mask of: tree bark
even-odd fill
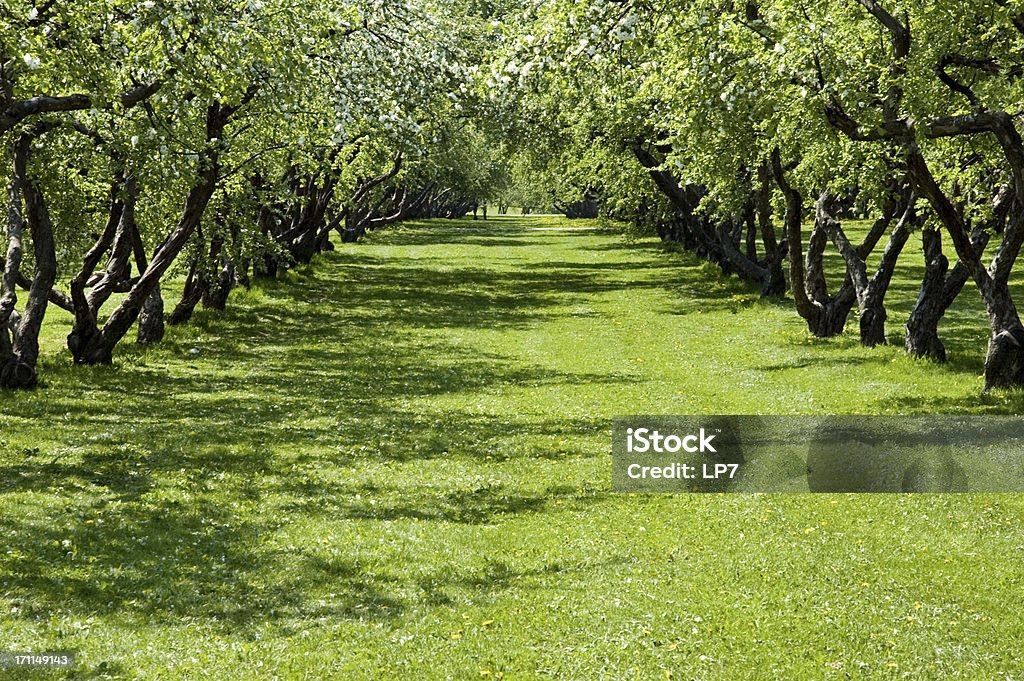
[[[124,204],[122,193],[125,178],[123,172],[117,172],[111,186],[110,204],[107,222],[100,236],[86,255],[78,272],[70,284],[70,295],[74,318],[72,330],[67,339],[68,346],[74,355],[75,349],[99,332],[95,313],[90,304],[86,290],[95,270],[104,254],[112,245],[121,221]]]
[[[86,297],[92,320],[96,319],[102,306],[107,302],[112,294],[123,288],[131,275],[130,259],[134,249],[134,235],[137,230],[135,222],[135,206],[137,191],[134,179],[127,176],[124,181],[124,197],[109,259],[100,280],[94,284]]]
[[[860,339],[863,346],[872,347],[886,343],[885,324],[887,317],[884,302],[899,257],[909,238],[911,232],[910,223],[913,218],[913,196],[906,195],[901,202],[891,199],[885,202],[882,216],[874,223],[862,246],[856,247],[850,242],[835,213],[833,197],[827,191],[818,202],[816,222],[822,226],[846,263],[848,280],[853,286],[860,317]],[[866,260],[901,208],[904,212],[892,232],[877,269],[873,276],[868,276]]]
[[[901,219],[893,230],[875,274],[869,281],[866,291],[860,298],[860,339],[863,346],[872,347],[886,343],[885,323],[887,319],[887,312],[884,304],[886,295],[894,274],[897,262],[911,234],[911,229],[905,220]]]
[[[153,345],[162,341],[165,335],[164,306],[160,285],[158,284],[144,303],[139,315],[137,334],[137,344],[144,346]]]
[[[198,253],[191,264],[181,297],[171,313],[167,319],[167,323],[172,326],[180,325],[189,321],[202,297],[202,284],[200,272],[201,263]]]
[[[22,209],[21,188],[18,174],[14,173],[8,187],[8,243],[4,266],[3,276],[0,280],[0,387],[10,388],[15,385],[8,385],[8,373],[13,372],[15,362],[12,335],[17,329],[20,318],[16,310],[17,296],[17,281],[23,255],[22,233],[24,221]]]
[[[803,199],[799,191],[788,183],[779,152],[774,150],[771,159],[773,175],[786,201],[785,229],[790,265],[790,286],[798,314],[804,319],[812,335],[823,338],[835,336],[842,333],[856,299],[854,286],[848,274],[835,296],[828,295],[823,269],[822,257],[828,238],[824,225],[817,218],[808,245],[806,262],[803,254],[802,225]]]
[[[764,213],[760,214],[762,236],[765,240],[766,262],[757,261],[753,227],[755,223],[752,213],[748,211],[741,220],[724,220],[716,227],[696,213],[696,208],[701,199],[701,189],[692,187],[683,187],[672,173],[659,169],[659,161],[638,141],[632,148],[634,155],[678,213],[678,224],[662,230],[662,238],[670,238],[693,250],[701,257],[719,266],[724,274],[735,274],[743,279],[760,284],[763,296],[776,295],[784,291],[784,280],[773,228],[770,222],[770,203],[765,204],[769,211],[766,222]],[[745,251],[741,250],[745,226],[747,231]],[[770,191],[766,201],[770,202]]]
[[[939,362],[945,362],[947,358],[945,348],[938,334],[938,325],[948,309],[960,294],[969,277],[966,266],[960,261],[950,272],[948,260],[941,249],[941,233],[936,230],[926,230],[921,233],[926,266],[924,278],[918,299],[906,325],[906,351],[913,356],[930,359]],[[989,233],[982,228],[976,228],[972,236],[975,251],[980,258],[990,239]]]
[[[139,316],[137,332],[137,344],[144,346],[152,345],[161,342],[165,334],[164,306],[160,284],[158,284],[144,304]],[[133,231],[133,246],[137,269],[143,273],[148,267],[148,261],[145,254],[145,248],[141,235],[136,225]]]
[[[786,283],[783,268],[783,259],[776,237],[775,227],[772,221],[771,200],[772,169],[770,163],[764,161],[758,169],[758,189],[756,203],[757,220],[765,253],[767,273],[762,286],[762,297],[778,297],[785,294]]]
[[[43,132],[39,129],[21,136],[15,146],[14,160],[15,174],[25,204],[25,216],[32,239],[35,262],[35,270],[24,310],[13,334],[9,357],[0,369],[0,387],[22,389],[33,387],[37,383],[36,366],[39,354],[39,336],[57,273],[57,264],[51,219],[42,193],[28,174],[28,158],[32,142]],[[17,196],[12,192],[12,223],[19,221],[13,215],[16,209]]]
[[[231,257],[224,256],[221,260],[217,278],[203,287],[202,303],[204,308],[221,311],[225,310],[228,297],[235,284],[235,268]]]

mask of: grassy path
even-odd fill
[[[72,368],[60,347],[67,320],[53,317],[42,372],[49,385],[30,394],[0,394],[0,649],[80,650],[79,678],[596,679],[747,678],[1023,678],[1024,502],[1009,496],[883,497],[619,497],[610,495],[610,417],[630,413],[928,413],[1021,411],[1021,395],[979,395],[983,330],[967,308],[952,313],[945,333],[957,360],[946,368],[908,360],[898,346],[865,351],[853,336],[814,342],[787,305],[758,302],[756,294],[688,259],[599,230],[562,230],[569,223],[545,218],[506,218],[484,230],[433,222],[377,234],[365,244],[345,245],[284,281],[234,295],[227,314],[202,314],[149,352],[127,347],[114,370]],[[916,284],[895,283],[894,295],[906,307]]]

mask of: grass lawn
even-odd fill
[[[916,248],[893,286],[889,346],[870,350],[858,346],[855,319],[841,339],[812,340],[788,302],[760,302],[756,292],[685,255],[664,252],[654,239],[630,241],[605,230],[536,230],[581,225],[548,217],[409,224],[325,255],[312,266],[232,296],[227,313],[202,313],[155,349],[121,348],[114,368],[73,368],[62,345],[68,317],[51,314],[40,375],[47,385],[31,393],[0,393],[0,650],[77,650],[80,664],[69,678],[232,679],[677,679],[1024,678],[1024,501],[1014,496],[617,496],[610,493],[610,419],[619,414],[1021,413],[1024,394],[980,392],[986,327],[971,283],[942,329],[953,362],[943,367],[904,356],[900,329],[920,283]]]

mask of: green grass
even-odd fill
[[[150,351],[125,344],[114,368],[73,368],[61,346],[68,320],[55,314],[46,329],[42,390],[0,396],[0,650],[78,650],[76,678],[353,679],[616,679],[1023,678],[1024,502],[1013,496],[615,496],[610,493],[610,418],[628,413],[1020,413],[1021,393],[982,394],[981,372],[986,330],[971,287],[943,326],[952,361],[947,367],[909,359],[901,351],[900,326],[916,294],[920,269],[907,267],[893,287],[890,347],[862,349],[854,332],[828,341],[811,339],[788,303],[759,301],[756,292],[650,240],[629,242],[608,231],[537,231],[523,227],[562,227],[559,218],[508,218],[481,223],[423,223],[379,233],[360,245],[344,245],[283,280],[233,295],[228,313],[205,313]]]

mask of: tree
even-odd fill
[[[986,363],[986,387],[1006,387],[1024,381],[1019,347],[1024,338],[1007,282],[1020,247],[1021,146],[1015,107],[1020,100],[1019,58],[1024,20],[1009,2],[880,2],[876,0],[731,2],[712,0],[679,2],[548,1],[537,5],[530,27],[494,65],[492,79],[539,129],[575,130],[569,138],[616,153],[630,150],[676,214],[663,231],[729,272],[760,283],[765,294],[781,292],[781,257],[789,257],[788,282],[796,309],[816,336],[841,334],[853,305],[858,308],[864,345],[885,342],[885,295],[905,244],[919,230],[927,248],[928,266],[918,303],[908,322],[906,346],[913,353],[944,359],[937,323],[970,275],[985,301],[993,334]],[[875,219],[864,243],[853,245],[842,224],[843,205],[868,207]],[[837,290],[827,288],[823,255],[829,243],[842,255],[847,273]],[[936,225],[946,232],[961,263],[948,274]],[[980,262],[985,243],[992,233],[1002,234],[996,257],[988,268]],[[866,259],[888,233],[878,270],[869,273]],[[633,183],[621,182],[609,192],[638,193]],[[785,214],[781,241],[771,217]],[[804,221],[815,216],[805,249]]]

